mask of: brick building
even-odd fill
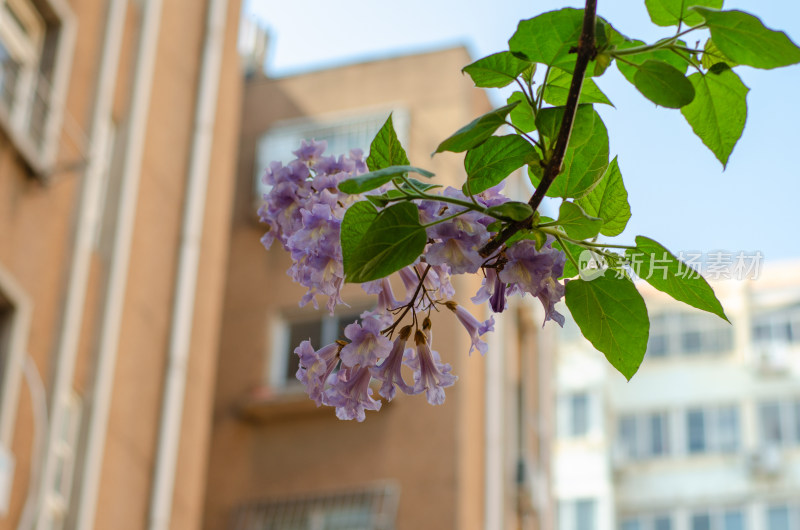
[[[201,527],[206,455],[227,247],[232,175],[235,168],[241,78],[236,47],[239,0],[1,0],[0,5],[0,368],[0,528],[192,529]]]
[[[326,139],[331,154],[341,154],[356,146],[368,151],[369,143],[390,112],[412,163],[434,171],[438,184],[455,185],[464,174],[460,155],[429,156],[441,140],[491,107],[485,94],[458,72],[472,60],[461,47],[392,58],[272,79],[256,73],[245,82],[238,168],[221,339],[206,508],[205,529],[318,528],[396,528],[400,529],[549,528],[547,485],[548,423],[548,359],[536,356],[537,342],[546,339],[535,331],[543,319],[528,305],[517,304],[500,318],[487,355],[468,355],[469,337],[451,315],[435,316],[435,345],[459,379],[441,407],[429,406],[423,396],[399,396],[377,413],[368,412],[365,423],[338,421],[330,407],[315,408],[293,376],[297,365],[292,351],[299,341],[311,337],[314,346],[331,342],[342,328],[372,302],[356,287],[343,293],[351,308],[329,317],[326,312],[297,306],[304,291],[287,277],[288,255],[277,245],[267,253],[258,241],[265,230],[255,215],[260,195],[259,179],[270,160],[289,161],[302,138]],[[486,316],[468,301],[479,285],[472,279],[456,277],[460,300],[481,319]]]

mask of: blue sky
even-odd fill
[[[767,261],[800,256],[800,169],[797,162],[800,151],[800,108],[798,104],[800,65],[769,71],[738,67],[737,71],[751,91],[748,97],[748,119],[742,139],[738,143],[725,170],[694,134],[678,111],[658,108],[645,99],[612,68],[597,82],[617,107],[599,109],[609,131],[612,155],[617,154],[634,215],[621,239],[631,242],[639,233],[656,239],[676,253],[680,251],[761,251]],[[377,0],[245,0],[244,10],[270,28],[271,41],[267,64],[269,75],[281,75],[464,43],[475,59],[504,49],[519,20],[553,9],[580,4],[547,0],[498,0],[490,5],[484,0],[406,0],[402,3]],[[600,1],[599,13],[624,34],[650,42],[670,32],[651,24],[642,0]],[[800,42],[800,2],[785,0],[727,2],[725,9],[740,8],[758,15],[768,27],[785,31],[795,43]],[[493,101],[503,103],[502,94],[494,94]]]

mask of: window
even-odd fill
[[[329,495],[313,495],[271,500],[247,504],[238,509],[232,527],[236,530],[390,530],[395,528],[395,523],[399,493],[399,488],[391,484],[362,490],[337,492]]]
[[[672,517],[668,514],[659,514],[657,515],[641,515],[622,517],[621,519],[620,530],[672,530]]]
[[[595,499],[583,498],[578,499],[559,501],[558,520],[558,530],[594,530],[597,526],[596,521],[597,503]]]
[[[311,313],[282,321],[276,334],[278,339],[275,349],[280,354],[273,357],[271,364],[270,383],[275,387],[284,387],[297,382],[296,373],[299,366],[299,358],[294,352],[295,348],[304,340],[310,340],[313,347],[318,349],[344,336],[344,328],[358,319],[363,310],[356,311],[351,308],[345,312],[338,312],[332,316],[328,314]]]
[[[677,354],[691,355],[706,354],[717,354],[731,351],[733,347],[733,332],[730,326],[713,316],[702,314],[661,313],[653,315],[651,319],[650,337],[648,343],[648,355],[655,357],[660,357]]]
[[[761,440],[764,445],[800,445],[800,399],[781,401],[766,401],[761,403],[758,408],[759,416]]]
[[[700,510],[692,512],[690,516],[690,521],[689,530],[745,530],[744,524],[744,516],[743,511],[739,508],[722,508],[724,509]]]
[[[764,346],[775,345],[796,344],[800,343],[800,306],[794,306],[762,313],[753,317],[753,339],[756,344]]]
[[[620,449],[626,458],[637,459],[642,459],[662,457],[669,454],[669,415],[664,412],[656,412],[636,415],[625,415],[620,417],[618,425],[618,441]]]
[[[593,400],[590,394],[586,392],[576,392],[561,396],[559,399],[558,410],[558,428],[559,436],[563,438],[578,438],[587,436],[593,428],[593,422],[594,416],[592,413]]]
[[[55,461],[53,474],[48,483],[45,495],[45,503],[37,530],[62,529],[67,515],[71,490],[76,447],[81,415],[81,402],[79,397],[73,392],[67,402],[63,404],[66,410],[63,416],[63,422],[59,429],[59,437],[54,447]]]
[[[767,530],[794,530],[790,524],[790,511],[788,506],[784,505],[772,505],[767,508],[766,518],[767,526]]]
[[[67,42],[73,43],[73,23],[67,24],[62,2],[23,0],[0,0],[0,127],[4,128],[21,153],[34,167],[40,168],[52,163],[61,110],[53,108],[52,103],[62,95],[66,87],[65,68],[68,62]]]
[[[693,409],[687,410],[686,415],[687,452],[691,454],[718,452],[724,453],[737,451],[739,447],[739,411],[735,406],[713,408]]]
[[[337,119],[317,120],[302,119],[275,125],[262,135],[257,144],[255,171],[255,188],[257,203],[267,190],[261,179],[265,170],[272,161],[280,161],[285,164],[295,158],[291,151],[298,149],[302,140],[328,141],[325,155],[334,156],[347,155],[351,149],[360,148],[367,157],[371,142],[391,112],[394,125],[401,143],[406,144],[408,129],[408,113],[401,110],[386,110],[379,112],[375,112]]]

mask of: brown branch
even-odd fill
[[[596,57],[595,32],[597,0],[586,0],[582,29],[577,48],[577,56],[572,81],[568,94],[563,117],[553,152],[540,183],[528,203],[535,212],[555,179],[560,173],[574,123],[583,82],[588,63]],[[519,231],[531,227],[533,216],[523,221],[512,222],[502,230],[482,248],[478,252],[484,257],[492,256],[512,236]]]

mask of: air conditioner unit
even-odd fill
[[[777,445],[770,444],[762,447],[752,452],[748,456],[748,467],[753,475],[764,478],[772,478],[778,476],[781,472],[783,461],[780,449]]]
[[[759,346],[756,352],[756,359],[757,367],[760,373],[766,375],[779,375],[788,373],[789,369],[789,355],[786,347],[773,344]]]

